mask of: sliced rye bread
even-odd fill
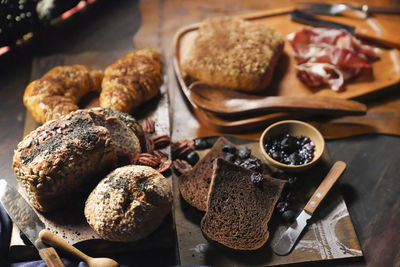
[[[227,144],[232,144],[226,138],[220,137],[215,143],[208,153],[196,163],[192,170],[179,176],[179,189],[183,198],[191,205],[202,211],[206,211],[207,205],[207,197],[211,180],[213,164],[212,163],[214,159],[219,158],[223,158],[224,154],[222,150],[223,146]]]
[[[285,181],[273,178],[267,175],[263,175],[263,182],[258,185],[252,181],[251,177],[255,172],[231,163],[223,159],[218,159],[214,161],[212,179],[208,195],[207,210],[201,222],[201,230],[206,237],[233,249],[242,250],[256,250],[264,245],[268,239],[269,235],[268,228],[268,223],[285,184]]]

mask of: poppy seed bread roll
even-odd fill
[[[67,203],[71,198],[80,193],[86,193],[100,180],[99,176],[115,167],[117,160],[117,153],[113,143],[111,134],[106,128],[96,124],[87,110],[78,110],[57,119],[47,122],[30,133],[19,143],[14,155],[12,167],[30,202],[39,211],[48,212],[58,209]]]
[[[183,71],[192,78],[210,85],[248,92],[259,92],[265,90],[271,81],[275,67],[284,47],[284,39],[277,31],[263,24],[246,21],[242,19],[231,17],[223,17],[221,18],[210,18],[205,20],[198,29],[198,34],[192,46],[183,61],[182,66]]]
[[[157,229],[170,211],[172,206],[172,189],[168,180],[161,174],[149,166],[129,165],[114,170],[102,180],[92,192],[87,199],[84,212],[88,223],[96,233],[106,240],[127,242],[139,240],[147,236]]]

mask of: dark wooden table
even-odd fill
[[[171,98],[173,129],[175,136],[186,137],[194,137],[199,134],[222,134],[208,130],[206,126],[197,124],[177,85],[170,67],[172,33],[180,26],[203,19],[205,15],[226,14],[279,6],[280,1],[243,1],[239,3],[232,1],[221,1],[217,4],[212,1],[200,1],[195,5],[190,6],[187,1],[142,1],[121,0],[119,1],[100,1],[89,10],[75,17],[54,31],[47,33],[43,39],[22,54],[16,55],[0,65],[0,178],[4,178],[15,185],[15,176],[11,168],[13,152],[23,135],[25,111],[22,101],[24,89],[31,79],[31,68],[33,59],[58,54],[81,53],[87,51],[97,52],[130,49],[133,45],[133,37],[136,33],[135,43],[137,47],[151,44],[162,49],[167,63],[168,84]],[[399,183],[400,167],[400,137],[384,135],[366,135],[326,142],[333,160],[344,160],[349,166],[339,183],[341,192],[347,205],[364,254],[363,258],[354,261],[324,262],[315,265],[344,266],[400,266],[400,187]],[[136,253],[131,253],[131,262],[144,265],[170,266],[179,263],[173,248],[170,249]],[[137,35],[142,22],[149,26]],[[177,21],[179,14],[185,14]],[[388,0],[382,4],[391,4]],[[194,16],[189,16],[190,12],[194,12]],[[141,12],[147,15],[142,17]],[[381,2],[371,1],[376,4]]]

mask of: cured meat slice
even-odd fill
[[[317,87],[326,84],[328,84],[332,90],[337,91],[341,90],[343,86],[344,82],[344,78],[343,73],[334,66],[334,65],[326,63],[306,63],[296,66],[296,75],[299,80],[311,87]]]
[[[361,74],[365,74],[372,75],[372,69],[370,62],[378,58],[381,51],[377,48],[363,43],[358,39],[346,31],[334,29],[304,27],[297,31],[288,35],[287,37],[291,43],[293,48],[295,58],[297,62],[296,71],[298,79],[308,86],[313,87],[320,86],[326,84],[336,91],[343,88],[344,81]]]

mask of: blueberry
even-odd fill
[[[233,163],[235,162],[235,160],[236,156],[234,154],[230,153],[226,153],[224,158],[226,158],[224,159]]]
[[[241,166],[248,169],[261,173],[262,172],[262,168],[261,161],[256,158],[248,158],[246,159],[240,163],[240,167]]]
[[[261,187],[263,183],[264,180],[262,174],[258,173],[252,173],[251,176],[251,180],[255,186]]]
[[[296,184],[297,178],[296,176],[289,176],[288,179],[288,183],[291,185],[293,185],[295,182]]]
[[[296,196],[293,192],[289,192],[285,195],[285,199],[289,204],[289,202],[292,203],[296,200]]]
[[[242,147],[238,150],[238,154],[239,158],[244,159],[246,159],[250,157],[251,153],[251,149],[247,147]]]
[[[194,145],[195,149],[206,149],[208,145],[206,140],[202,138],[199,138],[194,140]]]
[[[236,147],[232,144],[227,144],[223,146],[222,150],[224,153],[228,153],[235,154],[236,152]]]
[[[273,159],[280,162],[282,160],[282,156],[280,152],[276,152],[276,151],[272,153],[271,156]]]
[[[209,138],[205,138],[206,143],[206,145],[207,143],[206,148],[211,148],[215,143],[219,137],[207,137]]]
[[[291,223],[295,220],[295,212],[292,210],[287,210],[282,213],[282,217],[286,222]]]
[[[186,159],[188,163],[192,165],[192,166],[196,164],[197,163],[199,159],[199,154],[195,151],[193,151],[188,154]]]
[[[244,162],[240,159],[236,158],[234,162],[234,164],[242,166],[240,165]]]
[[[284,201],[279,201],[276,206],[276,208],[279,213],[283,213],[286,209],[288,205],[288,203]]]

